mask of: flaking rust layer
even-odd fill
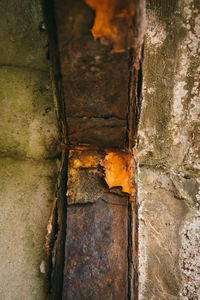
[[[54,1],[55,15],[58,37],[58,47],[61,69],[63,91],[65,106],[65,113],[67,124],[67,142],[71,147],[82,146],[90,148],[97,147],[100,149],[126,149],[128,146],[127,133],[133,125],[128,121],[129,125],[127,128],[127,115],[135,113],[136,106],[130,105],[134,99],[129,100],[131,93],[127,90],[131,89],[130,84],[135,84],[133,91],[137,90],[137,81],[132,79],[138,76],[137,72],[131,75],[132,69],[137,70],[140,68],[141,46],[143,42],[143,34],[144,30],[143,19],[144,0],[130,0],[126,1],[122,0],[85,0],[80,1],[68,0],[58,0]]]
[[[84,0],[91,8],[95,10],[96,14],[95,21],[93,27],[91,31],[95,40],[99,38],[104,43],[113,43],[112,53],[117,52],[123,52],[127,50],[128,46],[128,30],[132,25],[132,18],[135,14],[134,5],[133,1],[109,0],[111,1],[105,0]]]
[[[122,0],[84,0],[95,12],[95,21],[93,26],[91,30],[93,36],[95,40],[100,39],[101,43],[106,45],[108,44],[112,44],[112,49],[111,53],[121,53],[131,49],[133,49],[134,57],[134,66],[138,71],[141,52],[141,47],[143,43],[143,39],[145,31],[146,26],[145,15],[145,0],[128,0],[126,1]]]
[[[134,172],[135,166],[134,157],[129,153],[122,152],[116,151],[118,152],[108,152],[102,164],[105,169],[105,179],[110,189],[111,188],[117,186],[121,186],[122,188],[122,192],[127,193],[131,196],[135,196],[136,189],[134,183]]]
[[[128,289],[128,258],[127,254],[128,240],[128,192],[134,193],[134,185],[128,182],[128,178],[133,180],[133,176],[130,177],[134,166],[132,158],[130,154],[123,152],[110,150],[102,151],[74,149],[69,151],[68,187],[67,194],[67,231],[65,249],[66,256],[64,268],[63,293],[63,299],[113,299],[127,299]]]
[[[67,195],[68,197],[68,205],[78,203],[86,203],[88,202],[93,203],[98,199],[94,196],[97,195],[100,189],[102,194],[109,191],[112,192],[115,188],[119,188],[121,194],[129,195],[130,202],[134,202],[136,189],[134,181],[134,176],[135,164],[134,157],[129,153],[121,151],[116,151],[106,150],[101,152],[92,150],[84,150],[79,149],[75,150],[70,150],[69,155],[68,185]],[[87,185],[87,181],[95,181],[97,177],[101,179],[97,186],[93,186],[94,190],[88,190]]]

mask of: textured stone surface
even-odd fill
[[[141,299],[178,299],[178,294],[181,286],[180,279],[180,271],[178,265],[179,254],[180,244],[181,246],[179,231],[182,221],[187,213],[187,207],[184,201],[176,198],[176,190],[172,182],[166,174],[162,174],[159,170],[155,170],[151,168],[141,167],[140,170],[139,177],[141,181],[139,185],[139,195],[140,207],[139,211],[140,233],[139,243],[140,255],[140,272],[139,283],[141,286]]]
[[[55,157],[59,154],[59,135],[52,94],[48,63],[45,50],[46,40],[46,33],[40,30],[43,19],[42,8],[40,0],[31,1],[23,0],[1,0],[0,5],[0,91],[0,204],[0,263],[1,267],[0,278],[0,300],[24,299],[31,300],[47,300],[47,282],[45,266],[45,254],[43,248],[45,242],[46,226],[55,187],[57,169]]]
[[[0,115],[0,156],[11,156],[17,158],[30,158],[39,159],[55,157],[59,152],[58,142],[59,136],[57,122],[54,109],[49,73],[12,67],[0,67],[0,83],[1,87],[0,96],[0,102],[1,106]]]
[[[34,300],[42,300],[46,299],[47,285],[47,280],[46,275],[40,272],[40,266],[45,257],[43,246],[45,241],[46,227],[51,204],[52,195],[54,191],[54,185],[57,173],[57,168],[55,162],[48,162],[18,161],[8,158],[0,158],[0,202],[1,206],[0,215],[0,262],[1,266],[0,279],[0,299],[5,300],[17,300],[21,299]]]
[[[0,38],[1,42],[0,49],[0,65],[12,65],[22,67],[30,67],[37,70],[44,70],[48,71],[48,66],[46,60],[46,54],[44,49],[47,44],[46,33],[44,32],[42,11],[41,1],[35,0],[37,1],[27,0],[28,1],[20,0],[1,0],[0,5],[1,18],[0,19]]]
[[[198,93],[198,74],[199,70],[198,66],[199,58],[198,36],[200,32],[200,22],[197,2],[191,0],[166,2],[149,0],[147,6],[148,27],[145,44],[143,77],[144,75],[143,96],[144,96],[139,129],[139,191],[138,196],[140,225],[139,229],[140,299],[198,299],[200,294],[199,287],[199,250],[198,246],[199,234],[199,225],[198,214],[199,204],[198,183],[199,169],[198,144],[199,140],[198,133],[199,120]]]

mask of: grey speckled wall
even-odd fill
[[[154,300],[199,299],[200,292],[199,279],[200,258],[199,247],[200,223],[199,202],[200,198],[199,189],[199,158],[198,154],[199,138],[199,81],[198,77],[199,71],[199,54],[200,18],[198,1],[192,0],[167,1],[147,0],[147,14],[148,24],[145,42],[144,65],[143,103],[139,129],[139,169],[138,180],[139,190],[138,194],[139,208],[139,272],[139,300],[145,300],[150,299]]]
[[[40,0],[0,0],[0,7],[0,101],[0,221],[0,300],[45,300],[47,283],[45,274],[40,273],[40,265],[45,256],[43,249],[43,245],[45,241],[46,226],[56,181],[57,171],[56,157],[59,153],[59,131],[54,108],[48,62],[46,58],[45,48],[47,44],[46,32],[41,30],[41,25],[43,21],[42,10]]]

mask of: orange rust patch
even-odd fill
[[[131,197],[131,200],[134,196],[136,191],[134,183],[134,174],[135,164],[133,156],[131,154],[120,152],[111,152],[107,154],[103,163],[103,167],[105,168],[105,179],[109,187],[110,188],[118,186],[122,186],[122,192],[128,193]]]
[[[69,153],[69,160],[68,179],[68,185],[70,186],[71,183],[76,182],[78,185],[80,178],[78,169],[85,168],[92,168],[94,173],[96,171],[98,167],[101,163],[101,156],[96,153],[98,152],[94,151],[81,150],[75,149],[77,150],[70,150]],[[67,191],[67,196],[71,196],[72,192],[69,187]]]
[[[131,19],[134,14],[133,5],[132,1],[116,0],[84,0],[91,8],[95,10],[96,13],[94,25],[91,31],[95,40],[99,38],[104,42],[108,42],[113,43],[113,48],[112,52],[125,52],[128,48],[128,40],[127,42],[128,29],[131,25]]]
[[[83,168],[98,167],[98,166],[100,163],[100,159],[99,155],[93,154],[92,152],[92,154],[88,151],[74,150],[70,150],[69,152],[70,166],[72,169]]]
[[[130,201],[133,208],[135,200],[135,194],[136,190],[134,182],[134,177],[135,163],[134,158],[131,154],[123,152],[117,151],[105,150],[105,154],[101,154],[96,151],[84,150],[77,149],[75,150],[70,150],[69,153],[68,185],[74,182],[79,185],[80,176],[78,170],[82,168],[91,168],[93,172],[99,172],[98,167],[100,165],[104,168],[105,172],[105,176],[104,178],[109,188],[120,186],[122,188],[122,192],[130,194]],[[68,188],[67,195],[70,196],[72,191]]]
[[[133,150],[135,156],[139,155],[138,154],[138,151],[135,147]]]

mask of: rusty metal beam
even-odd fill
[[[132,300],[137,298],[137,206],[135,200],[136,189],[134,182],[134,175],[135,165],[132,150],[136,134],[140,97],[139,91],[141,82],[140,77],[141,46],[143,42],[144,22],[144,0],[54,0],[55,21],[57,30],[58,48],[54,55],[59,55],[62,79],[59,85],[63,93],[62,109],[65,115],[62,120],[64,124],[63,139],[65,146],[69,150],[68,163],[66,211],[65,259],[60,260],[60,253],[64,250],[58,247],[63,240],[59,227],[64,228],[59,222],[54,244],[52,249],[54,264],[52,270],[51,300],[56,299],[123,299]],[[59,207],[65,207],[57,202],[56,211],[59,221],[59,214],[63,215]],[[62,279],[62,283],[56,281]]]
[[[80,145],[89,147],[94,146],[100,148],[112,148],[125,149],[133,138],[133,133],[135,125],[130,115],[135,114],[137,107],[137,102],[133,105],[137,91],[139,66],[144,27],[143,21],[144,1],[122,0],[75,0],[56,0],[54,2],[58,40],[58,46],[60,58],[66,117],[68,125],[68,144],[75,146]]]
[[[128,291],[128,194],[122,192],[120,188],[111,190],[105,181],[104,171],[102,167],[106,160],[107,154],[103,152],[82,150],[77,151],[72,150],[69,156],[68,187],[68,203],[67,232],[65,250],[66,255],[64,273],[63,299],[127,299]],[[130,156],[124,153],[115,153],[119,157]]]
[[[68,217],[67,221],[68,233],[66,239],[66,256],[64,272],[64,276],[63,299],[127,299],[128,291],[128,263],[127,252],[128,234],[127,225],[128,217],[127,200],[125,205],[108,204],[105,195],[103,200],[100,195],[99,199],[95,204],[79,205],[68,207]]]

